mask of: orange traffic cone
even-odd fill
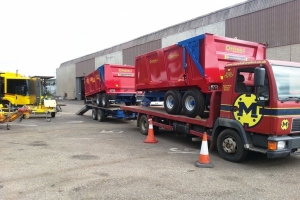
[[[146,140],[144,140],[144,143],[155,143],[159,142],[155,139],[154,134],[152,120],[150,117],[149,122],[148,134]]]
[[[196,161],[195,166],[197,167],[208,168],[212,168],[213,166],[210,162],[209,154],[208,149],[207,136],[206,132],[204,132],[202,140],[201,148],[200,153],[199,159],[200,160]]]

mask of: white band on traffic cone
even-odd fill
[[[209,154],[208,151],[208,145],[207,141],[202,141],[202,143],[200,153],[202,155],[208,155]]]

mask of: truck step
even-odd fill
[[[255,147],[251,147],[250,145],[249,150],[252,151],[257,152],[265,154],[267,153],[267,150],[262,148]]]

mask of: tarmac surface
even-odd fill
[[[155,144],[147,144],[143,142],[147,137],[140,134],[135,121],[127,120],[108,119],[102,123],[91,119],[91,110],[82,116],[74,115],[83,105],[83,101],[69,101],[65,100],[59,102],[67,105],[48,123],[44,116],[32,116],[27,119],[10,123],[12,130],[6,130],[6,124],[0,124],[0,199],[6,200],[15,199],[167,199],[273,199],[300,199],[300,169],[300,156],[293,156],[277,159],[268,159],[264,154],[251,153],[246,161],[239,163],[231,163],[220,158],[217,151],[210,152],[210,159],[214,168],[199,168],[194,166],[199,157],[201,142],[193,142],[187,138],[169,131],[161,130],[155,137],[159,142]]]

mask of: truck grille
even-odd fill
[[[293,118],[292,123],[292,127],[291,132],[299,132],[300,130],[300,118]]]

